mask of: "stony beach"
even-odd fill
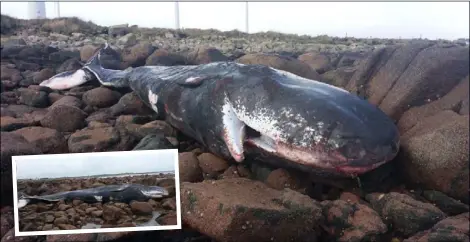
[[[247,34],[235,31],[146,29],[128,25],[105,27],[71,18],[34,21],[19,20],[2,15],[1,40],[1,242],[18,241],[204,241],[392,241],[396,242],[429,241],[469,241],[469,141],[469,46],[463,41],[449,41],[337,38],[325,36],[312,37],[270,33]],[[158,120],[153,112],[131,90],[102,87],[95,81],[68,90],[55,91],[37,84],[60,72],[77,70],[106,40],[113,49],[102,56],[104,67],[116,69],[146,65],[188,65],[230,60],[242,63],[262,64],[337,86],[363,97],[381,109],[395,121],[401,133],[400,153],[394,160],[356,179],[337,179],[310,177],[300,171],[274,167],[255,160],[248,160],[239,164],[219,158],[162,120]],[[115,151],[176,148],[179,152],[179,171],[183,230],[14,237],[12,200],[11,156],[17,155]],[[86,205],[75,203],[69,204],[61,203],[51,207],[44,206],[26,207],[21,213],[27,218],[29,211],[40,210],[45,214],[32,219],[34,223],[23,221],[19,225],[43,230],[61,226],[49,220],[76,214],[61,227],[82,226],[81,212],[88,216],[87,209],[106,225],[105,210],[111,215],[121,214],[121,224],[147,219],[150,215],[134,215],[132,208],[118,204]],[[154,209],[170,211],[158,220],[161,224],[173,221],[175,200],[147,202]],[[49,189],[73,189],[68,181],[60,181],[61,185],[51,182],[43,192]],[[42,185],[26,182],[20,188],[39,193]],[[83,188],[108,181],[98,179],[74,184]]]
[[[163,174],[159,175],[147,175],[120,177],[100,178],[86,178],[52,179],[28,180],[18,180],[18,193],[39,196],[68,191],[98,187],[106,185],[127,184],[140,184],[150,186],[161,186],[169,190],[169,196],[158,199],[150,199],[145,202],[135,201],[128,204],[120,202],[92,203],[85,203],[79,200],[74,200],[70,202],[66,202],[62,200],[56,203],[43,203],[29,204],[19,209],[19,219],[20,231],[72,230],[77,229],[109,228],[124,227],[171,225],[177,225],[176,220],[176,216],[175,179],[173,174],[166,175]]]

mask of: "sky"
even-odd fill
[[[134,173],[145,173],[165,171],[175,171],[175,159],[177,159],[177,153],[172,150],[152,150],[148,151],[114,152],[87,153],[48,155],[20,156],[16,158],[17,175],[17,179],[28,179],[49,178],[70,177],[109,174]]]
[[[464,2],[249,2],[249,32],[276,31],[285,33],[304,34],[310,35],[351,36],[361,38],[373,37],[382,38],[423,38],[434,39],[441,38],[446,39],[469,38],[469,2]],[[175,2],[60,2],[60,16],[75,16],[87,21],[91,20],[97,24],[107,26],[127,23],[144,27],[175,28]],[[179,2],[180,28],[198,28],[205,29],[212,28],[227,31],[237,29],[245,32],[245,2]],[[1,13],[20,18],[28,19],[27,2],[5,2],[1,1]],[[46,2],[46,13],[48,18],[53,18],[57,16],[54,2]]]

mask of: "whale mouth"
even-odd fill
[[[380,158],[369,152],[365,158],[356,160],[347,158],[337,151],[331,151],[327,152],[320,149],[310,150],[302,147],[298,147],[274,139],[257,131],[245,124],[246,135],[245,138],[244,143],[258,148],[269,154],[309,167],[317,169],[328,170],[332,172],[349,176],[356,176],[375,169],[393,159],[397,151],[392,153],[386,157]]]

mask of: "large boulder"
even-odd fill
[[[433,45],[429,42],[425,41],[419,41],[401,46],[392,46],[377,50],[362,62],[346,87],[347,90],[366,98],[372,103],[377,106],[395,120],[399,120],[402,114],[410,108],[420,106],[443,96],[449,92],[465,77],[469,74],[469,62],[468,47],[442,45],[437,43]]]
[[[332,68],[331,61],[329,56],[321,53],[315,52],[311,52],[300,55],[297,59],[307,64],[308,65],[313,69],[320,74],[330,70]]]
[[[461,107],[466,100],[468,103],[469,95],[469,75],[456,86],[447,94],[441,98],[428,104],[421,106],[412,108],[405,112],[401,117],[398,123],[398,127],[402,133],[406,132],[414,126],[421,120],[426,119],[444,110],[453,110],[459,112]]]
[[[181,183],[182,218],[184,223],[197,230],[221,242],[242,241],[318,241],[319,227],[323,219],[321,205],[307,196],[288,189],[281,191],[270,188],[258,181],[254,181],[244,178],[230,178],[214,181],[205,181],[198,183]]]
[[[405,175],[410,182],[420,185],[422,187],[443,192],[452,197],[467,202],[469,201],[468,185],[469,181],[469,115],[462,116],[449,111],[443,111],[443,113],[439,113],[418,124],[402,136],[402,143],[401,162],[403,166]]]
[[[196,64],[205,64],[213,62],[223,61],[227,61],[229,60],[227,56],[226,56],[221,52],[217,49],[212,47],[199,47],[194,51],[188,54],[187,58],[189,63]]]

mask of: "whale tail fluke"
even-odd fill
[[[21,208],[25,206],[30,203],[31,199],[25,198],[21,198],[17,200],[19,201],[18,202],[17,204],[18,208]]]
[[[102,85],[120,88],[129,86],[128,81],[128,75],[132,68],[129,68],[125,70],[116,70],[103,68],[101,61],[101,56],[107,48],[111,48],[107,42],[106,42],[104,46],[97,51],[84,65],[82,69],[86,70],[92,73],[98,80]]]

